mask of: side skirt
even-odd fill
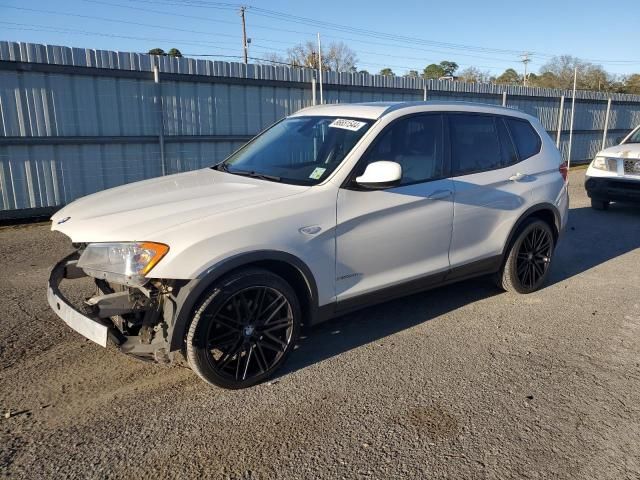
[[[476,277],[492,274],[497,272],[501,269],[503,258],[501,254],[492,257],[454,268],[447,272],[431,275],[385,288],[350,299],[319,307],[318,312],[311,324],[315,325],[332,318],[346,314],[364,308],[413,294]]]

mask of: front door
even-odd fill
[[[399,186],[382,190],[364,190],[353,183],[339,190],[337,202],[337,240],[336,291],[339,311],[352,298],[370,293],[382,301],[385,292],[393,294],[393,287],[401,285],[426,286],[424,282],[436,282],[443,279],[449,268],[448,252],[450,247],[453,215],[453,183],[447,176],[444,159],[443,115],[439,114],[420,114],[399,119],[389,125],[377,138],[358,164],[351,178],[361,174],[369,163],[382,160],[398,162],[402,168],[402,179]]]

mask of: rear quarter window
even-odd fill
[[[519,160],[524,160],[540,152],[542,142],[538,134],[528,120],[512,118],[508,118],[507,123],[518,152]]]

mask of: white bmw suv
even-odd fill
[[[502,288],[519,293],[533,292],[544,284],[558,238],[566,223],[568,207],[566,168],[555,145],[537,119],[514,110],[480,104],[420,102],[325,105],[304,109],[270,127],[217,166],[113,188],[72,202],[52,217],[52,228],[69,236],[77,251],[52,269],[47,296],[51,307],[70,327],[102,346],[114,342],[124,353],[168,363],[182,352],[193,370],[207,382],[227,388],[244,388],[270,377],[292,350],[303,325],[311,325],[361,307],[476,276],[493,274]],[[88,276],[95,280],[97,292],[82,305],[74,306],[61,294],[59,284],[64,280]]]
[[[599,152],[589,166],[586,173],[585,188],[590,199],[592,207],[598,210],[607,210],[611,201],[640,203],[640,125],[626,137],[620,140],[618,145],[610,147]]]

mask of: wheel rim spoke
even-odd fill
[[[256,286],[243,289],[230,296],[216,311],[203,313],[211,318],[206,337],[206,348],[210,364],[216,373],[235,382],[243,382],[268,372],[277,365],[290,345],[294,323],[291,306],[287,298],[279,291],[273,288],[264,286]]]
[[[270,332],[271,332],[292,326],[293,322],[293,319],[287,318],[287,319],[276,321],[278,322],[272,322],[265,325],[266,328],[261,329],[263,333]]]
[[[246,356],[247,358],[245,364],[244,372],[243,373],[242,380],[246,379],[249,366],[251,360],[254,347],[252,344],[247,355]]]
[[[218,324],[228,329],[233,331],[240,332],[241,329],[237,322],[224,314],[220,312],[214,317],[213,321]]]
[[[516,275],[522,286],[529,289],[533,289],[544,277],[549,267],[552,248],[552,239],[548,231],[540,227],[536,227],[527,233],[520,244],[519,250],[516,255]]]

